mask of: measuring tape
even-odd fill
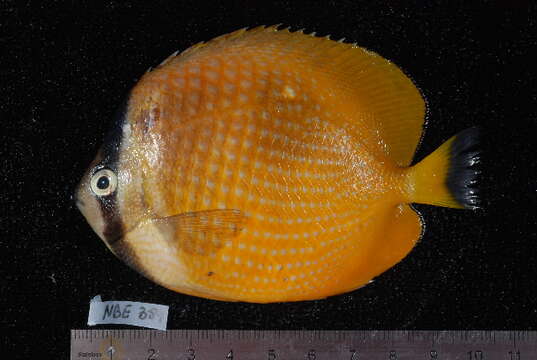
[[[153,360],[162,359],[185,360],[343,360],[445,360],[449,359],[472,360],[537,360],[537,331],[301,331],[200,330],[71,330],[71,359],[97,360],[110,359],[136,359]]]

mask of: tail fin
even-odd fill
[[[474,166],[479,162],[479,152],[476,148],[479,140],[479,129],[474,127],[462,131],[448,140],[432,153],[410,169],[410,202],[422,203],[455,208],[475,209],[479,206],[479,200],[475,186],[478,173]]]

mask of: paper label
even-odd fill
[[[102,301],[100,295],[93,298],[90,302],[90,306],[88,320],[88,325],[93,326],[99,324],[124,324],[161,330],[166,330],[167,324],[168,311],[169,307],[164,305],[138,302],[124,301]]]

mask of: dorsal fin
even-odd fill
[[[370,132],[374,138],[374,143],[380,144],[383,152],[401,166],[408,166],[411,162],[422,133],[425,111],[425,103],[419,91],[413,83],[396,65],[373,52],[355,45],[331,40],[327,37],[317,37],[312,34],[305,34],[301,31],[291,32],[287,29],[278,30],[278,26],[266,27],[262,26],[250,30],[242,29],[216,38],[208,42],[198,44],[188,49],[174,59],[171,59],[169,63],[184,61],[186,57],[203,55],[207,52],[220,52],[227,54],[250,46],[262,49],[269,48],[289,57],[290,62],[294,59],[300,60],[296,65],[303,65],[305,61],[317,71],[330,77],[356,101],[355,121],[360,121]]]

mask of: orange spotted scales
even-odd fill
[[[195,46],[164,61],[160,66],[144,75],[127,97],[101,150],[80,183],[77,195],[79,207],[97,234],[116,255],[145,276],[174,291],[218,300],[260,302],[293,301],[321,298],[359,288],[406,256],[419,238],[423,227],[419,216],[408,204],[415,202],[461,208],[474,208],[477,203],[473,165],[479,160],[475,147],[478,132],[471,128],[456,135],[418,164],[409,168],[423,129],[425,104],[415,85],[394,64],[358,46],[271,27],[241,30]]]

